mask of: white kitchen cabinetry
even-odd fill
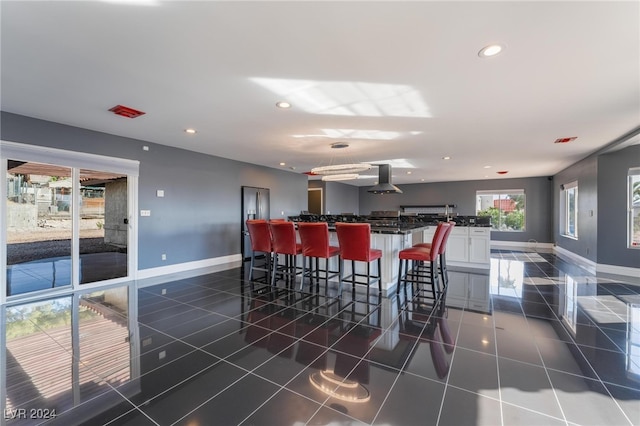
[[[452,264],[455,262],[462,262],[464,263],[469,262],[469,238],[468,227],[461,227],[455,226],[451,232],[447,244],[446,253],[446,257],[448,264]]]
[[[490,228],[486,227],[474,227],[456,226],[452,230],[448,240],[446,251],[447,266],[453,266],[468,267],[486,269],[490,269]],[[431,242],[437,226],[429,226],[423,233],[423,242]]]
[[[468,228],[469,232],[469,262],[472,263],[490,264],[490,228]]]

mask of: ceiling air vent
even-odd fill
[[[145,112],[137,110],[121,105],[117,105],[108,110],[110,111],[117,115],[119,115],[128,118],[135,118],[145,114]]]
[[[578,138],[576,137],[567,137],[563,138],[559,138],[554,141],[554,143],[559,144],[564,143],[568,143]]]

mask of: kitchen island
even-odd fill
[[[381,266],[382,290],[385,296],[397,286],[399,262],[398,254],[401,250],[411,247],[414,243],[431,242],[439,220],[445,219],[438,216],[423,217],[415,216],[402,217],[397,211],[379,211],[367,216],[339,215],[305,215],[289,217],[292,222],[327,222],[330,230],[330,245],[339,246],[335,228],[335,222],[360,223],[369,223],[371,227],[371,248],[382,250]],[[475,216],[454,218],[458,222],[449,237],[446,254],[447,266],[485,270],[490,269],[490,227],[485,225],[474,225],[479,222]],[[359,274],[366,273],[366,264],[357,261],[355,270]],[[330,270],[338,271],[338,258],[331,258],[329,265]],[[351,262],[344,261],[344,276],[351,275]],[[371,271],[373,275],[377,274],[375,262],[372,262]],[[357,286],[357,290],[362,290],[364,286]],[[469,226],[471,222],[474,226]]]
[[[414,236],[421,238],[423,232],[429,227],[418,225],[406,225],[408,226],[390,227],[372,227],[371,236],[371,248],[382,250],[381,266],[382,268],[381,274],[382,280],[381,284],[383,295],[387,295],[392,290],[394,290],[397,283],[398,275],[399,260],[398,255],[400,251],[413,245]],[[356,272],[360,274],[366,273],[366,264],[362,262],[356,262]],[[330,245],[339,246],[336,232],[330,232]],[[344,261],[344,273],[346,277],[351,274],[351,261]],[[337,259],[332,259],[329,265],[332,270],[338,270]],[[377,274],[375,262],[372,262],[371,271],[373,275]],[[357,286],[357,290],[365,288],[362,286]],[[342,286],[346,289],[347,282]]]
[[[465,269],[490,269],[490,242],[491,230],[490,226],[463,226],[457,225],[453,229],[449,237],[446,249],[446,253],[447,267],[453,267]],[[431,242],[437,226],[431,225],[423,228],[421,237],[423,242]]]

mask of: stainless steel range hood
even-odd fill
[[[368,192],[378,194],[404,193],[399,188],[391,183],[392,172],[391,165],[387,164],[378,164],[379,172],[379,177],[378,184],[368,189]]]

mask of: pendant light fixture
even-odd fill
[[[329,181],[352,180],[358,178],[360,172],[372,169],[372,165],[367,163],[359,163],[352,160],[345,162],[336,163],[334,158],[332,158],[329,164],[316,167],[311,169],[311,173],[317,175],[322,175],[322,181]],[[344,149],[349,147],[349,144],[342,142],[337,142],[330,145],[331,149]]]

